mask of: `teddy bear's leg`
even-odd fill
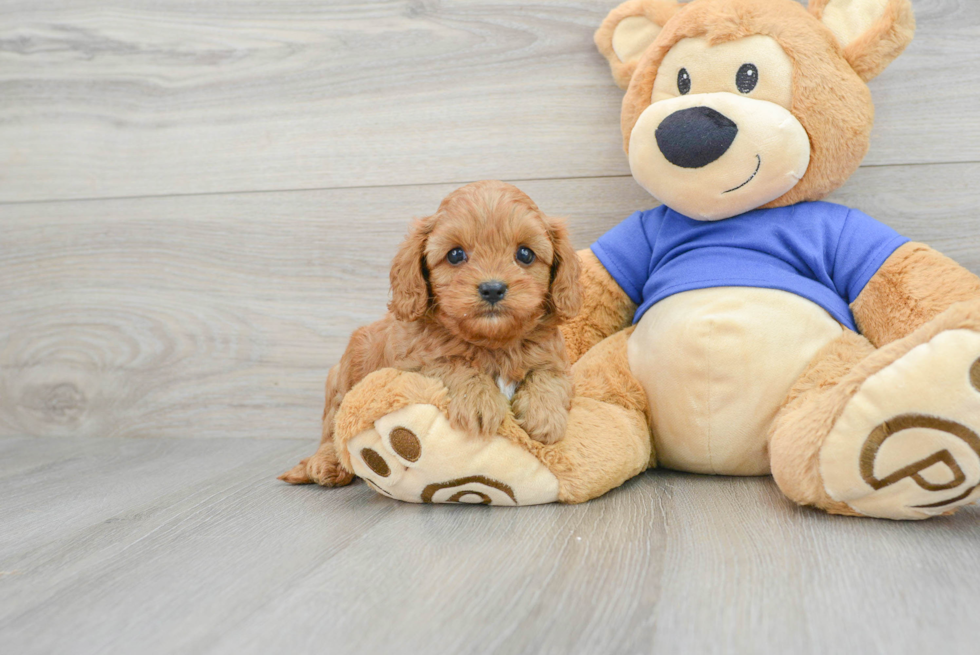
[[[386,369],[370,374],[347,394],[336,417],[335,447],[344,467],[362,478],[379,493],[410,502],[451,502],[516,505],[561,501],[574,504],[599,496],[646,469],[651,461],[651,441],[645,413],[646,396],[630,374],[626,354],[627,331],[603,341],[583,357],[573,369],[576,386],[565,437],[556,444],[544,445],[530,439],[509,415],[498,434],[486,438],[453,429],[447,419],[448,397],[442,382],[418,374]]]
[[[947,513],[980,497],[980,301],[957,303],[915,331],[877,350],[865,337],[849,332],[826,347],[814,360],[796,384],[776,418],[770,434],[770,454],[773,476],[784,493],[795,501],[836,513],[896,519],[920,519]]]
[[[841,385],[861,362],[875,352],[875,348],[864,336],[846,330],[843,335],[826,346],[818,353],[791,389],[784,404],[776,416],[770,429],[769,448],[772,475],[783,493],[799,504],[816,506],[834,513],[858,514],[845,504],[832,499],[825,490],[817,462],[819,449],[833,425],[833,418],[826,409],[832,402]]]
[[[598,496],[619,485],[655,464],[650,428],[647,395],[630,371],[627,353],[627,343],[633,327],[612,335],[588,351],[573,367],[575,394],[565,437],[555,445],[541,448],[539,456],[560,479],[560,501],[570,503],[582,502]]]

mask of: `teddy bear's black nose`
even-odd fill
[[[492,305],[500,301],[505,297],[508,288],[505,283],[497,280],[492,280],[478,284],[478,291],[482,299]]]
[[[668,161],[677,166],[684,168],[701,168],[719,159],[729,148],[737,135],[738,129],[736,123],[710,107],[700,106],[677,111],[666,117],[656,130],[655,135],[660,150]]]

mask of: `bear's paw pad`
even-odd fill
[[[407,502],[422,503],[456,503],[513,506],[555,502],[558,498],[558,480],[537,458],[520,446],[502,436],[482,437],[453,429],[444,415],[434,405],[414,404],[383,416],[369,429],[353,437],[347,445],[354,473],[380,494]]]
[[[961,329],[941,333],[928,342],[916,347],[890,365],[869,377],[845,408],[819,451],[821,472],[828,495],[864,515],[892,519],[920,519],[947,513],[980,497],[980,333]]]

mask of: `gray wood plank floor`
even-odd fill
[[[273,479],[316,442],[324,376],[355,327],[379,317],[385,306],[389,260],[411,217],[429,214],[448,191],[466,181],[491,177],[515,182],[550,213],[567,216],[579,247],[652,201],[631,179],[619,136],[619,92],[590,36],[615,0],[276,0],[0,0],[0,653],[701,653],[977,653],[980,640],[980,508],[917,525],[833,517],[791,506],[768,479],[724,479],[654,471],[587,505],[503,509],[415,506],[385,500],[359,484],[340,490],[287,487]],[[980,274],[980,3],[970,0],[916,0],[917,40],[872,86],[877,110],[871,153],[853,180],[832,196],[940,249]]]
[[[204,3],[191,0],[0,0],[0,201],[464,182],[484,178],[516,180],[629,174],[618,133],[621,91],[612,84],[606,62],[596,53],[590,37],[615,0],[484,1],[364,0],[357,2],[310,0],[214,0]],[[970,0],[915,0],[919,31],[906,53],[872,84],[878,115],[868,165],[980,161],[980,56],[980,4]]]
[[[339,490],[287,486],[271,478],[270,471],[306,452],[306,444],[294,440],[94,439],[0,439],[0,647],[6,653],[584,653],[710,652],[871,653],[975,653],[980,630],[974,617],[980,586],[980,512],[970,510],[923,524],[832,517],[791,505],[768,478],[733,479],[653,471],[586,505],[511,509],[412,505],[388,501],[359,484]]]

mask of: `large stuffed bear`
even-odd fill
[[[506,504],[579,502],[598,496],[651,466],[725,475],[772,475],[788,499],[834,513],[910,520],[948,513],[980,497],[980,279],[926,245],[912,243],[859,211],[818,201],[843,184],[859,165],[869,145],[873,108],[867,82],[897,57],[912,38],[914,23],[909,0],[811,0],[808,10],[792,0],[630,0],[610,12],[595,37],[625,95],[621,134],[634,178],[664,205],[629,217],[581,254],[585,308],[563,331],[572,358],[576,394],[563,441],[548,447],[533,441],[510,419],[491,440],[457,432],[446,420],[447,392],[440,382],[414,374],[385,369],[368,377],[348,395],[337,417],[335,445],[344,465],[382,494],[407,501]]]

